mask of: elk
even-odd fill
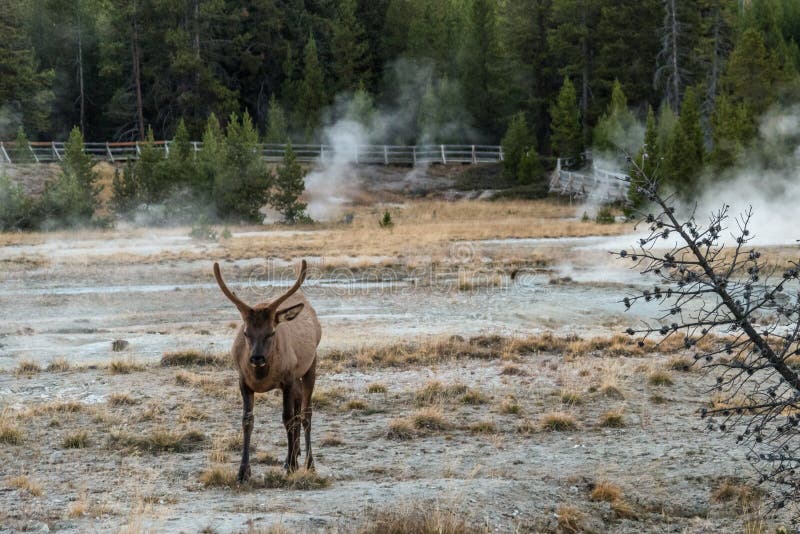
[[[306,469],[314,470],[314,463],[311,448],[311,398],[316,379],[317,356],[316,352],[321,338],[321,326],[313,308],[299,289],[306,277],[307,263],[303,259],[299,276],[294,284],[287,292],[270,302],[250,306],[237,297],[227,286],[222,277],[218,263],[214,263],[213,269],[216,280],[223,293],[237,308],[242,318],[242,323],[237,329],[231,350],[231,354],[239,376],[239,386],[243,403],[243,451],[237,479],[240,483],[247,481],[251,475],[249,454],[251,433],[254,425],[254,394],[280,388],[283,396],[283,422],[287,433],[288,449],[284,466],[288,474],[297,469],[297,459],[300,452],[300,422],[305,432]]]

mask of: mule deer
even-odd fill
[[[303,294],[297,292],[306,277],[307,263],[303,260],[297,281],[286,293],[270,302],[250,306],[237,297],[223,281],[218,263],[213,264],[214,275],[221,290],[240,312],[243,322],[237,330],[231,351],[234,362],[239,374],[239,385],[243,403],[243,451],[237,480],[242,483],[251,477],[249,456],[250,440],[254,422],[254,393],[281,388],[283,396],[283,422],[287,432],[288,448],[285,466],[287,473],[295,471],[300,450],[300,422],[305,432],[306,454],[305,468],[314,469],[310,435],[312,410],[311,398],[315,382],[317,362],[316,350],[321,338],[321,327],[314,310]]]

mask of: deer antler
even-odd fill
[[[272,310],[277,310],[278,306],[296,292],[302,284],[305,279],[307,271],[307,263],[305,259],[301,263],[301,269],[297,280],[293,286],[284,294],[273,301],[269,306]]]
[[[240,299],[231,291],[229,289],[222,278],[219,266],[219,264],[215,262],[213,266],[213,269],[216,280],[220,288],[227,298],[234,303],[241,313],[246,313],[252,311],[252,308]]]

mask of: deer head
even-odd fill
[[[301,303],[281,310],[278,309],[281,304],[299,289],[306,276],[307,270],[307,262],[303,260],[298,278],[292,287],[285,293],[267,305],[261,304],[251,307],[236,296],[227,286],[222,278],[218,263],[214,263],[213,269],[216,280],[223,293],[238,308],[244,323],[243,333],[249,352],[249,362],[252,367],[261,368],[266,367],[268,357],[274,353],[276,327],[279,323],[293,320],[302,310],[305,305]]]

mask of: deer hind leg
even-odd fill
[[[315,469],[311,446],[311,430],[312,408],[311,399],[315,383],[316,367],[317,362],[316,357],[311,367],[302,378],[302,393],[301,418],[305,436],[306,459],[305,464],[306,469],[313,470]]]
[[[288,474],[297,470],[297,460],[300,442],[299,438],[300,430],[299,409],[301,392],[299,381],[293,383],[283,387],[283,421],[287,434],[287,456],[284,466]]]
[[[251,434],[254,426],[254,416],[253,412],[254,404],[254,392],[242,381],[240,381],[240,390],[243,402],[243,417],[242,421],[243,435],[243,448],[241,461],[237,479],[240,484],[250,479],[251,471],[249,458]]]

